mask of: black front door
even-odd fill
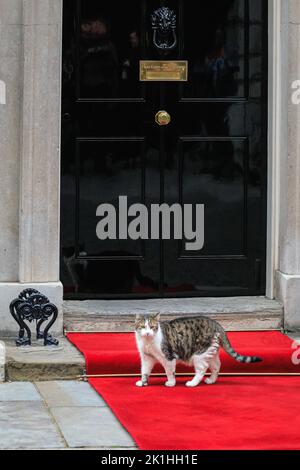
[[[61,278],[64,285],[66,298],[99,298],[252,295],[264,294],[265,282],[267,127],[267,0],[165,0],[133,0],[120,2],[115,0],[64,0],[64,28],[62,137]],[[129,215],[124,220],[125,202],[129,208],[134,204],[142,204],[150,211],[154,204],[181,205],[204,205],[204,246],[187,249],[187,233],[181,240],[169,237],[145,235],[145,227],[141,231],[141,238],[129,238],[125,228],[135,219]],[[116,236],[99,237],[99,223],[107,213],[98,209],[103,203],[116,207],[116,217],[111,218],[110,230],[116,229]],[[140,61],[161,61],[166,68],[146,76],[140,75]],[[186,61],[188,81],[181,81],[177,61]],[[120,195],[123,206],[119,211]]]

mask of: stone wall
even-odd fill
[[[277,275],[277,296],[283,300],[285,309],[285,326],[289,329],[300,328],[300,106],[292,103],[292,83],[296,80],[300,80],[300,0],[282,0],[282,9],[281,13],[282,23],[281,33],[282,37],[281,46],[281,128],[280,177],[280,206],[279,229],[279,263]]]
[[[0,217],[0,282],[18,281],[19,239],[19,197],[20,147],[20,134],[22,65],[22,0],[0,0],[0,79],[6,84],[6,104],[0,104],[0,184],[1,188]]]
[[[16,331],[16,326],[9,314],[9,302],[25,288],[31,287],[39,290],[58,306],[60,313],[60,318],[55,327],[56,332],[62,332],[62,287],[59,281],[59,232],[60,168],[60,136],[62,25],[62,0],[0,0],[0,79],[6,83],[6,104],[0,104],[0,165],[1,187],[0,222],[0,332],[4,336]]]

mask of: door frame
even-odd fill
[[[26,25],[28,38],[25,42],[24,53],[24,64],[28,61],[33,68],[23,75],[23,93],[27,99],[23,104],[23,133],[24,139],[21,152],[22,162],[20,206],[20,282],[55,282],[59,281],[60,235],[60,207],[59,203],[61,191],[60,178],[60,144],[58,136],[61,132],[61,65],[53,70],[53,58],[62,60],[62,12],[63,0],[51,0],[49,8],[40,9],[38,2],[24,2],[23,18],[34,18],[36,25],[45,24],[48,29],[41,44],[38,28],[33,36]],[[288,3],[281,0],[269,0],[268,17],[269,40],[268,63],[269,72],[268,89],[268,165],[267,230],[266,297],[274,298],[274,280],[279,258],[279,228],[280,214],[279,210],[281,169],[281,147],[287,139],[282,130],[282,107],[281,103],[283,86],[282,65],[284,54],[288,44],[286,32],[281,30],[282,20],[282,8],[288,8]],[[33,163],[32,149],[41,149],[41,141],[45,153],[54,165],[49,162],[45,165],[43,159],[36,158],[40,178],[51,182],[51,191],[45,191],[42,199],[36,188],[36,173],[31,171]],[[40,247],[42,242],[41,231],[35,229],[40,223],[41,212],[43,216],[43,228],[49,240],[49,249],[43,249],[43,272],[32,276],[35,266],[40,264]],[[48,130],[45,137],[35,130],[40,128],[40,118],[42,111],[45,118],[42,128]],[[51,107],[48,100],[40,100],[47,90],[51,90]],[[43,74],[43,70],[50,70],[54,73]],[[48,54],[41,54],[41,48],[47,50]],[[28,109],[30,97],[30,114],[28,119]],[[49,10],[51,10],[51,23],[49,19]],[[31,83],[35,83],[34,91]],[[45,80],[40,80],[41,74]]]
[[[283,144],[284,138],[282,130],[282,92],[283,87],[282,78],[282,59],[284,56],[282,52],[287,41],[281,27],[282,23],[282,12],[283,4],[282,0],[268,0],[268,33],[269,37],[268,46],[268,134],[267,178],[268,180],[267,199],[267,224],[266,257],[266,296],[269,298],[275,298],[275,275],[279,265],[279,236],[280,214],[280,181],[281,149]]]

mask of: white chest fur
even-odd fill
[[[164,358],[164,355],[162,351],[162,342],[163,338],[162,333],[160,328],[154,336],[142,336],[136,333],[136,340],[138,348],[140,354],[145,354],[154,358],[161,363]]]

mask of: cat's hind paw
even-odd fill
[[[174,387],[176,385],[176,381],[174,380],[171,381],[169,380],[165,382],[165,386],[168,387]]]
[[[143,387],[148,386],[148,383],[146,383],[141,380],[140,380],[136,382],[136,386],[139,387]]]
[[[206,377],[205,382],[206,384],[211,385],[215,384],[217,379],[207,378]]]
[[[184,384],[188,387],[193,388],[191,387],[196,387],[199,383],[200,382],[195,382],[192,380],[187,382]]]

